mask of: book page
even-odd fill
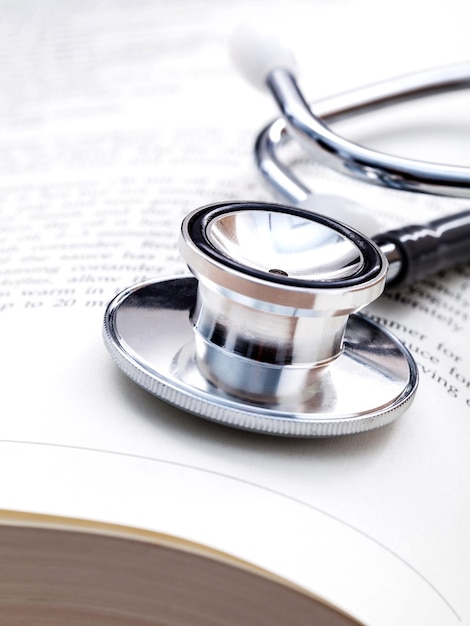
[[[0,327],[2,399],[0,426],[1,508],[90,519],[171,534],[239,557],[305,588],[369,625],[470,623],[469,579],[470,397],[469,329],[470,275],[467,265],[432,277],[408,289],[389,292],[366,311],[401,338],[416,358],[422,379],[414,405],[396,423],[377,431],[348,438],[324,440],[290,440],[250,434],[206,422],[162,403],[127,380],[112,363],[101,341],[102,318],[107,301],[128,284],[186,272],[176,247],[180,221],[191,209],[215,201],[277,199],[261,180],[252,163],[252,146],[258,130],[276,114],[269,98],[245,85],[230,65],[226,45],[233,27],[253,12],[252,3],[181,2],[19,2],[5,3],[0,42],[2,88],[0,126]],[[296,24],[322,23],[313,42],[306,27],[297,36],[301,60],[308,66],[301,78],[314,99],[406,71],[463,59],[466,41],[457,24],[447,46],[435,46],[431,25],[416,47],[417,13],[410,12],[397,49],[398,18],[388,15],[386,25],[371,2],[339,2],[297,3]],[[352,139],[419,158],[465,162],[468,152],[465,95],[436,105],[425,104],[340,126]],[[466,201],[428,198],[367,188],[310,165],[296,151],[290,156],[314,189],[352,196],[378,212],[385,227],[428,219],[469,206]],[[429,14],[430,23],[445,32],[452,14],[464,10],[461,2],[447,16]],[[254,12],[282,15],[282,4],[259,1]],[[324,54],[331,41],[327,26],[335,24],[338,51]],[[370,58],[372,42],[384,53]]]

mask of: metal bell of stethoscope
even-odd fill
[[[206,419],[255,432],[302,437],[319,437],[357,433],[385,425],[403,413],[412,401],[419,381],[414,359],[395,336],[357,312],[380,296],[386,284],[403,285],[428,273],[470,258],[470,211],[419,226],[411,226],[369,237],[349,225],[305,208],[253,202],[212,204],[192,212],[183,220],[179,242],[180,250],[193,276],[151,281],[125,289],[109,303],[104,320],[104,342],[117,365],[140,386],[169,403]],[[257,158],[263,172],[285,190],[291,201],[308,204],[309,191],[280,163],[276,151],[289,135],[304,136],[315,154],[325,154],[334,167],[377,184],[448,195],[470,196],[470,172],[465,168],[438,167],[380,155],[343,141],[332,133],[323,120],[422,94],[419,87],[391,89],[383,97],[365,90],[328,110],[324,104],[321,121],[310,112],[288,68],[259,64],[285,116],[264,130],[257,141]],[[454,76],[445,87],[468,85],[470,80]],[[441,91],[443,82],[434,85],[427,79],[425,91]],[[335,213],[342,208],[337,202],[332,205]],[[244,41],[243,50],[252,50]]]

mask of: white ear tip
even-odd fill
[[[243,24],[237,28],[232,37],[230,49],[232,59],[235,65],[248,82],[260,89],[266,89],[266,80],[270,72],[281,67],[295,73],[296,63],[292,50],[281,42],[276,36],[261,30],[250,24]]]

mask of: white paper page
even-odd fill
[[[162,404],[126,380],[112,364],[101,342],[101,319],[106,301],[118,290],[141,279],[184,271],[175,246],[180,219],[190,210],[204,203],[234,199],[272,199],[252,167],[251,150],[254,134],[276,111],[268,99],[246,87],[229,66],[225,41],[235,22],[254,10],[251,3],[138,3],[18,3],[9,5],[2,26],[3,81],[1,139],[0,331],[2,396],[1,443],[2,484],[0,506],[132,524],[176,534],[232,553],[302,584],[370,624],[470,624],[470,606],[466,592],[470,578],[469,549],[468,372],[468,269],[383,299],[372,313],[401,324],[393,329],[408,343],[420,363],[422,383],[415,405],[399,422],[378,432],[347,439],[323,441],[282,440],[241,433],[204,422]],[[303,30],[298,37],[302,59],[319,56],[318,72],[305,77],[306,86],[321,96],[391,74],[456,59],[466,53],[461,21],[428,13],[429,26],[417,47],[415,35],[419,14],[411,12],[405,25],[389,14],[385,26],[371,3],[299,4],[298,14],[325,25],[312,40]],[[409,220],[410,205],[420,220],[451,211],[465,203],[407,198],[352,186],[352,193],[379,208],[387,225]],[[412,136],[382,130],[380,140],[385,147],[404,139],[408,150],[418,152],[429,125]],[[434,27],[445,33],[448,25],[456,26],[447,46],[432,46]],[[322,172],[320,186],[346,189],[346,183]],[[442,127],[440,146],[462,116],[454,113]],[[465,151],[465,132],[457,144],[459,158]],[[362,126],[354,131],[359,139],[367,132]],[[260,3],[255,10],[272,8],[272,3]],[[372,43],[382,48],[369,56]]]

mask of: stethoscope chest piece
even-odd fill
[[[395,337],[364,316],[354,313],[381,295],[388,265],[378,247],[354,230],[323,217],[298,209],[268,204],[214,204],[189,214],[182,224],[180,250],[194,276],[147,282],[127,289],[115,297],[106,310],[104,325],[105,343],[118,366],[140,386],[169,403],[207,419],[243,429],[272,434],[309,437],[340,435],[364,431],[387,424],[403,413],[411,401],[417,386],[417,368],[408,352]]]

